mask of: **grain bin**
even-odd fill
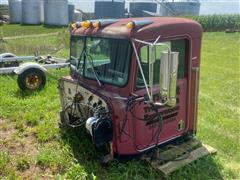
[[[187,15],[199,15],[200,9],[200,5],[201,5],[199,1],[197,0],[177,0],[173,1],[166,1],[161,3],[160,8],[160,15],[163,16],[169,16],[176,15],[180,16]]]
[[[96,0],[95,3],[95,17],[96,19],[111,18],[122,18],[124,17],[125,7],[125,1],[116,1],[110,0],[106,1],[100,0]]]
[[[41,0],[22,0],[22,23],[25,24],[41,24],[43,21],[43,1]]]
[[[131,16],[134,17],[143,17],[144,15],[144,11],[153,12],[151,13],[156,13],[157,9],[157,5],[156,3],[148,2],[131,2],[129,6]]]
[[[69,22],[73,22],[74,20],[74,16],[75,6],[71,4],[68,4],[68,10]]]
[[[22,4],[20,0],[10,0],[8,1],[9,5],[9,9],[10,23],[21,23],[22,17]]]
[[[48,25],[65,26],[68,25],[69,21],[68,2],[67,0],[45,0],[44,3],[44,22],[47,26]]]

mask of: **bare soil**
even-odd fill
[[[3,150],[7,151],[11,158],[11,160],[8,165],[10,166],[8,167],[15,169],[16,175],[17,175],[24,179],[34,179],[38,178],[43,179],[51,179],[52,176],[47,174],[51,174],[51,172],[48,172],[48,168],[43,171],[40,167],[37,166],[36,162],[36,158],[38,154],[38,149],[39,145],[36,138],[34,134],[26,133],[22,132],[19,130],[15,128],[15,126],[14,122],[0,119],[0,149]],[[24,169],[19,169],[18,166],[19,166],[16,159],[25,159],[28,163],[28,168]],[[27,132],[27,127],[25,127]]]

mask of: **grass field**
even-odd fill
[[[43,178],[64,179],[160,179],[164,177],[153,169],[146,163],[138,160],[134,160],[124,163],[113,162],[109,167],[101,167],[97,161],[98,156],[91,142],[90,138],[84,137],[80,130],[60,129],[58,126],[60,105],[57,86],[57,80],[62,76],[68,74],[68,69],[64,70],[49,71],[46,88],[41,91],[32,93],[22,92],[18,89],[15,76],[0,76],[0,177],[10,179],[24,178],[29,179],[36,177]],[[198,132],[197,136],[201,141],[214,147],[218,150],[218,155],[211,157],[206,157],[172,174],[168,179],[240,179],[240,155],[239,138],[240,108],[239,90],[240,64],[239,34],[227,34],[219,32],[220,33],[205,33],[203,43],[201,69],[200,96],[198,122]],[[29,40],[30,45],[26,47],[19,42],[15,47],[13,42],[7,42],[6,49],[15,49],[15,54],[22,54],[23,51],[31,55],[34,48],[35,42],[39,41],[43,54],[49,53],[49,46],[58,47],[58,42],[62,42],[65,47],[54,54],[67,57],[68,53],[67,38],[52,36],[54,37],[43,39]],[[24,46],[19,49],[18,46]],[[20,40],[23,42],[28,40]]]
[[[6,37],[19,36],[35,34],[44,34],[48,33],[61,32],[61,31],[67,29],[59,27],[51,26],[27,25],[11,24],[9,25],[10,24],[6,25],[0,26],[0,37]]]

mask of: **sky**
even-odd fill
[[[236,13],[240,14],[240,0],[200,0],[201,3],[200,14],[236,14]],[[96,0],[69,0],[69,2],[75,4],[77,8],[78,8],[85,12],[93,12],[94,10],[94,1]],[[128,7],[128,2],[131,1],[148,1],[150,2],[155,0],[125,0],[126,4],[126,7]],[[7,0],[0,0],[0,3],[7,3]]]

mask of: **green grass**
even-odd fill
[[[10,24],[6,25],[0,26],[0,37],[5,37],[20,36],[25,35],[40,34],[44,34],[57,32],[61,32],[61,31],[66,29],[66,27],[47,26],[41,25],[42,26],[36,25],[27,25],[13,24]]]
[[[5,151],[2,151],[1,149],[0,154],[0,175],[3,174],[4,171],[6,171],[6,166],[10,160],[9,154]]]
[[[63,57],[68,57],[69,47],[69,34],[66,28],[53,28],[59,33],[48,36],[15,39],[4,40],[3,42],[0,42],[0,53],[9,52],[19,55],[25,56],[26,55],[32,55],[36,52],[40,55],[46,55],[48,54],[55,55]],[[34,28],[35,29],[39,28],[39,32],[37,29],[36,32],[37,35],[46,33],[50,33],[54,32],[53,30],[45,28],[41,26],[37,26],[23,27],[21,25],[5,25],[0,27],[0,31],[2,27],[2,30],[4,35],[7,33],[9,27],[11,30],[12,26],[16,27],[16,32],[8,32],[10,35],[14,36],[15,33],[20,35],[25,34],[29,35],[30,34],[35,32]],[[0,37],[1,39],[1,35],[0,33]]]
[[[28,92],[22,92],[18,89],[15,76],[0,76],[0,119],[4,119],[0,129],[7,129],[3,132],[14,132],[0,140],[0,151],[0,178],[13,179],[19,177],[29,178],[28,174],[32,177],[42,177],[58,179],[156,179],[161,179],[164,177],[146,163],[138,160],[134,160],[123,163],[115,161],[108,167],[101,167],[97,161],[98,155],[92,144],[90,137],[86,137],[81,129],[72,130],[70,129],[62,129],[58,127],[59,118],[60,104],[57,86],[58,79],[62,76],[70,74],[67,69],[60,70],[52,70],[48,73],[46,86],[44,90],[32,93]],[[201,74],[198,121],[198,132],[197,136],[202,142],[217,148],[218,152],[216,156],[211,156],[203,158],[173,173],[168,179],[240,179],[239,119],[240,112],[239,109],[239,81],[240,69],[239,34],[211,33],[204,33],[201,67]],[[47,46],[50,44],[57,46],[54,38],[62,39],[59,37],[51,37],[49,41],[41,39],[41,44]],[[61,56],[68,57],[68,48],[67,44],[64,49],[59,52]],[[27,46],[19,51],[16,47],[16,54],[20,54],[26,48],[27,53]],[[32,167],[36,167],[36,171],[32,172]],[[20,158],[21,156],[29,158],[24,159]],[[48,53],[47,48],[44,53]],[[10,47],[14,48],[14,44]]]
[[[70,154],[69,149],[64,147],[57,143],[52,143],[54,142],[47,144],[43,147],[40,150],[38,155],[37,156],[37,165],[41,168],[45,170],[45,169],[49,168],[53,174],[55,173],[62,172],[66,172],[69,167],[70,169],[71,163],[71,162],[73,159],[71,156],[71,152]]]

